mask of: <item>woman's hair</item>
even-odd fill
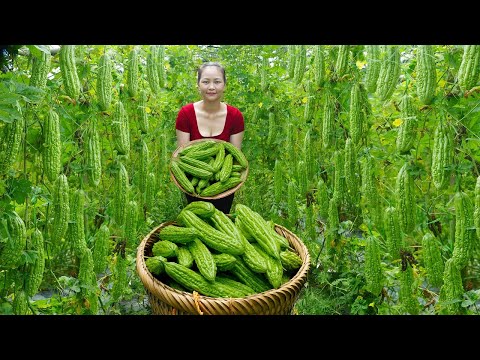
[[[226,78],[225,71],[224,67],[217,62],[207,62],[205,63],[204,63],[198,68],[197,73],[197,85],[200,81],[200,79],[204,69],[208,66],[215,66],[219,68],[223,75],[223,79],[225,84],[226,84]]]

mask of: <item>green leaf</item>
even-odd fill
[[[0,102],[0,121],[2,121],[6,123],[11,123],[16,120],[18,120],[22,118],[22,114],[14,107],[12,106],[8,106],[2,105]]]
[[[45,53],[50,53],[50,46],[48,45],[27,45],[27,47],[32,55],[38,58],[41,58],[42,52]]]
[[[19,204],[20,204],[24,203],[26,198],[31,194],[32,184],[29,180],[23,179],[12,179],[9,184],[9,195]]]

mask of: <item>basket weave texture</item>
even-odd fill
[[[189,195],[200,199],[211,200],[219,199],[227,196],[235,192],[240,189],[246,181],[248,174],[249,168],[247,164],[247,168],[242,170],[240,177],[242,181],[234,187],[214,196],[200,196],[199,194],[191,193],[187,192],[178,182],[171,170],[170,165],[169,168],[170,176],[175,185],[183,192]],[[203,139],[199,139],[190,141],[183,145],[178,147],[172,154],[172,159],[177,158],[179,153],[185,148],[195,143],[200,142],[207,141],[226,142],[223,140],[211,138],[205,138]]]
[[[136,264],[137,272],[146,290],[153,315],[286,315],[293,314],[293,307],[298,298],[300,292],[306,281],[310,266],[310,257],[307,248],[297,236],[287,229],[277,224],[275,226],[276,232],[287,239],[292,247],[302,259],[303,264],[294,276],[286,283],[277,289],[273,289],[241,298],[215,298],[202,295],[195,292],[191,293],[175,289],[158,280],[147,268],[145,262],[145,256],[152,256],[151,250],[154,244],[158,239],[158,235],[162,228],[176,222],[170,221],[161,224],[152,230],[142,241],[137,249]]]

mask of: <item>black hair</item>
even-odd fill
[[[197,73],[197,85],[200,81],[200,79],[202,74],[205,67],[210,66],[215,66],[219,68],[223,75],[223,79],[225,84],[226,84],[226,76],[224,67],[217,62],[205,62],[198,68]]]

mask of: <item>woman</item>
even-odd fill
[[[213,62],[208,62],[201,65],[197,71],[197,84],[202,100],[192,103],[183,106],[178,113],[176,121],[176,129],[177,145],[181,146],[192,140],[207,138],[212,138],[227,141],[241,149],[244,133],[244,120],[243,115],[239,109],[222,101],[226,83],[225,69],[219,63]],[[225,213],[229,213],[234,197],[234,192],[232,194],[221,199],[211,200],[215,207]],[[200,200],[187,194],[186,195],[188,203]]]

